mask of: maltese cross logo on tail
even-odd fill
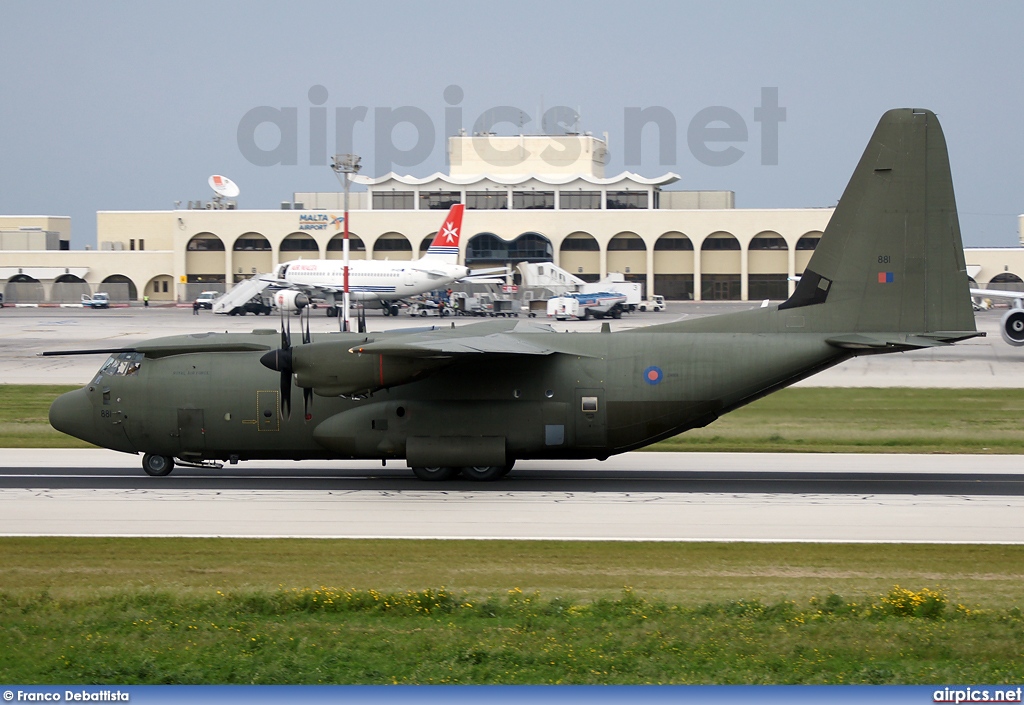
[[[443,226],[441,234],[445,242],[449,244],[457,242],[458,236],[458,230],[453,227],[453,223],[450,221]]]

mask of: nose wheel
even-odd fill
[[[146,453],[144,456],[142,463],[143,470],[150,476],[165,476],[171,473],[174,467],[174,462],[172,457]]]

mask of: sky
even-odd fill
[[[380,176],[389,171],[423,177],[446,169],[445,136],[507,114],[522,117],[493,126],[497,134],[539,133],[542,110],[579,115],[579,129],[609,136],[608,176],[627,170],[651,177],[673,172],[682,177],[671,189],[734,191],[740,209],[835,206],[882,112],[895,107],[929,108],[938,114],[948,144],[965,246],[1018,246],[1017,215],[1024,211],[1024,93],[1022,89],[1024,2],[802,2],[469,2],[438,0],[425,3],[316,2],[65,2],[0,0],[4,39],[0,47],[0,215],[71,215],[73,250],[95,245],[97,210],[161,210],[212,196],[206,178],[223,173],[240,185],[239,208],[276,208],[294,192],[339,190],[326,155],[351,150],[362,157],[363,175]],[[361,117],[345,133],[352,141],[336,141],[336,115]],[[634,124],[637,115],[659,117],[666,130]]]

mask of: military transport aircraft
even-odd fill
[[[494,480],[508,473],[518,459],[607,458],[713,422],[719,416],[855,356],[942,346],[984,334],[976,332],[945,141],[936,115],[926,110],[899,109],[883,115],[793,295],[783,303],[746,311],[618,332],[564,333],[532,322],[504,320],[415,332],[325,334],[312,341],[307,328],[295,345],[287,329],[248,334],[201,334],[162,338],[114,351],[86,387],[60,396],[49,410],[54,428],[106,448],[143,455],[143,470],[152,475],[167,475],[176,464],[204,467],[250,459],[403,459],[419,479],[440,480],[458,475],[475,480]],[[304,414],[290,413],[294,389],[302,389]]]

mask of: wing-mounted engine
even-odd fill
[[[1015,307],[1007,311],[1002,318],[1000,324],[1000,332],[1004,341],[1012,346],[1024,346],[1024,309]]]
[[[290,352],[290,366],[298,386],[309,389],[321,396],[339,396],[360,395],[420,380],[435,370],[452,363],[450,358],[413,357],[359,352],[352,348],[352,343],[339,340],[319,342],[293,347]]]
[[[275,292],[274,299],[275,305],[284,313],[292,313],[300,311],[309,305],[309,299],[305,294],[296,290],[286,289]]]

